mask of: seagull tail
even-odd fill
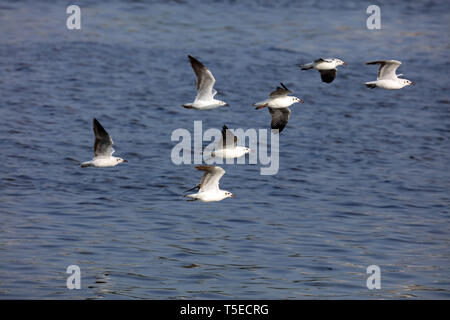
[[[376,86],[375,82],[367,82],[365,83],[366,87],[374,89],[372,88],[376,88]]]
[[[313,64],[311,63],[307,64],[301,65],[298,66],[302,69],[300,70],[308,70],[313,68]]]
[[[184,104],[182,105],[184,108],[191,109],[193,108],[191,104]]]
[[[257,103],[253,105],[257,107],[254,109],[258,110],[263,108],[267,106],[268,104],[269,103],[262,102],[258,103]]]

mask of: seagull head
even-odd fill
[[[415,85],[415,82],[405,79],[403,79],[403,82],[405,86],[411,85]]]
[[[226,191],[225,194],[226,197],[234,198],[235,196],[233,193]]]
[[[126,163],[129,161],[118,157],[116,159],[117,163]]]
[[[303,103],[304,101],[305,100],[296,97],[292,97],[293,103]]]
[[[347,65],[346,62],[343,61],[339,59],[334,59],[335,64],[336,66],[343,65]]]

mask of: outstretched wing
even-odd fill
[[[378,61],[367,62],[366,65],[380,64],[380,66],[378,72],[377,80],[384,79],[393,79],[397,78],[396,72],[397,68],[401,65],[401,62],[396,60],[382,60]]]
[[[330,83],[335,79],[337,73],[337,69],[331,69],[327,70],[319,70],[320,74],[321,74],[321,78],[323,82]]]
[[[219,148],[225,149],[234,148],[236,147],[238,139],[227,127],[228,126],[224,125],[222,131],[222,137],[217,146]]]
[[[215,83],[215,79],[210,70],[205,67],[202,63],[193,57],[189,55],[189,59],[192,67],[196,75],[197,81],[197,89],[198,93],[197,94],[196,100],[212,100],[216,92],[215,89],[213,92],[213,87]]]
[[[268,107],[269,111],[272,117],[271,126],[272,129],[278,129],[280,134],[286,125],[287,125],[290,115],[291,112],[289,108],[272,108]]]
[[[199,192],[201,192],[209,190],[219,190],[219,181],[224,174],[225,174],[225,170],[220,167],[216,166],[211,166],[203,165],[201,166],[196,166],[195,168],[197,169],[205,172],[201,180]]]
[[[94,156],[97,157],[109,157],[114,151],[112,147],[113,145],[113,140],[103,127],[99,122],[98,120],[94,118],[93,121],[93,127],[95,136],[94,151]]]
[[[277,87],[275,91],[271,92],[269,96],[270,98],[274,98],[289,95],[287,94],[293,93],[282,83],[279,84],[283,87]]]

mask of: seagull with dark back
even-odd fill
[[[315,69],[319,71],[322,81],[326,83],[331,83],[335,79],[337,72],[337,66],[346,65],[344,61],[334,58],[317,58],[314,62],[298,66],[303,70]]]
[[[272,117],[271,126],[272,130],[280,130],[277,132],[281,132],[287,124],[290,116],[290,112],[289,106],[295,103],[301,103],[305,102],[301,99],[293,96],[289,96],[292,92],[282,83],[280,83],[281,87],[277,87],[276,90],[269,94],[269,98],[263,101],[254,104],[257,110],[268,107],[270,113]]]

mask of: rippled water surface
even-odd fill
[[[377,2],[381,9],[381,30],[366,29],[368,3],[358,1],[255,1],[217,1],[202,5],[194,1],[115,1],[107,5],[100,1],[80,1],[82,29],[70,31],[65,26],[67,2],[39,1],[0,2],[0,297],[8,299],[26,298],[105,299],[141,298],[148,299],[184,298],[201,299],[309,299],[450,298],[449,221],[450,188],[449,3],[442,1]],[[238,196],[215,203],[187,202],[183,196],[202,176],[192,165],[176,165],[171,162],[172,132],[179,127],[192,131],[195,120],[203,120],[203,128],[268,128],[270,119],[267,110],[255,111],[251,104],[262,99],[281,81],[306,103],[293,106],[290,121],[280,137],[280,170],[276,176],[260,176],[260,165],[223,165],[227,172],[220,185]],[[215,74],[218,97],[230,103],[230,107],[206,112],[185,109],[180,106],[194,98],[195,79],[186,55],[198,56]],[[79,162],[92,158],[92,117],[98,118],[114,139],[116,152],[130,163],[107,169],[80,169]],[[364,88],[363,82],[375,80],[377,67],[363,64],[374,59],[397,59],[403,62],[398,72],[418,84],[396,91]],[[309,62],[320,56],[340,58],[347,62],[331,85],[322,82],[317,71],[301,71],[295,64]],[[81,290],[66,289],[66,267],[75,264],[81,268]],[[367,266],[378,265],[381,269],[381,290],[367,290]]]

